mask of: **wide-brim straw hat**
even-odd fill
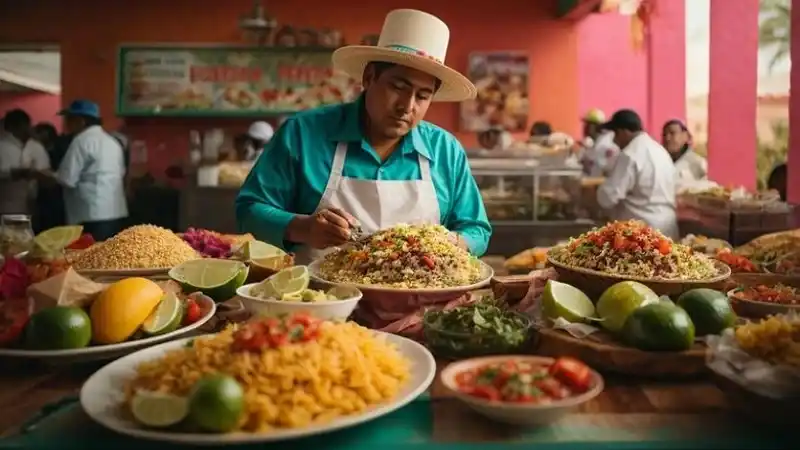
[[[446,24],[437,17],[421,11],[410,9],[399,9],[390,12],[386,17],[377,46],[356,45],[339,48],[333,54],[333,70],[342,71],[357,80],[361,80],[365,68],[369,62],[384,62],[393,63],[409,67],[431,75],[442,81],[439,90],[434,94],[433,101],[450,102],[459,102],[476,98],[477,91],[473,83],[462,74],[444,64],[450,33]]]

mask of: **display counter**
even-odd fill
[[[531,247],[552,245],[559,241],[586,231],[596,224],[591,210],[584,205],[581,169],[564,165],[542,165],[541,160],[520,158],[477,158],[471,157],[469,161],[472,172],[479,186],[489,218],[494,230],[488,253],[509,256]]]

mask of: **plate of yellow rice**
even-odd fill
[[[176,341],[149,348],[119,359],[103,367],[88,379],[81,389],[80,400],[84,410],[97,423],[116,432],[138,438],[195,445],[228,445],[289,440],[346,428],[376,419],[403,407],[428,389],[434,378],[436,369],[434,358],[421,344],[399,336],[370,330],[351,322],[317,322],[313,335],[256,348],[244,347],[253,343],[252,325],[277,320],[273,318],[261,318],[247,324],[233,325],[220,333]],[[197,384],[210,376],[223,376],[235,379],[242,388],[244,406],[235,426],[224,433],[210,433],[186,423],[170,428],[148,428],[136,421],[131,413],[132,399],[142,392],[154,392],[188,398]]]

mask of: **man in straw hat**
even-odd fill
[[[241,231],[252,233],[260,239],[296,253],[296,260],[304,264],[321,256],[325,250],[348,242],[355,227],[368,234],[400,223],[441,223],[453,232],[453,239],[479,257],[485,252],[491,232],[478,188],[471,174],[463,148],[449,132],[422,120],[432,101],[461,101],[474,98],[477,90],[467,78],[444,64],[450,29],[439,18],[420,11],[401,9],[387,14],[377,46],[356,45],[340,48],[333,53],[333,68],[362,81],[364,92],[356,101],[302,112],[291,117],[281,126],[248,176],[236,200],[237,218]]]
[[[361,81],[365,92],[354,102],[301,112],[288,119],[279,129],[250,173],[236,200],[237,217],[241,230],[255,235],[260,239],[296,253],[296,262],[305,263],[320,257],[326,250],[350,241],[357,227],[364,235],[402,223],[422,223],[441,224],[451,230],[453,240],[477,256],[485,253],[491,232],[480,194],[461,145],[449,132],[422,120],[432,101],[461,101],[474,98],[477,90],[468,79],[444,64],[450,29],[439,19],[421,11],[401,9],[387,14],[377,46],[360,45],[340,48],[333,55],[333,67]],[[427,303],[454,300],[449,298],[426,299],[415,296],[394,295],[379,299],[363,299],[358,308],[358,319],[369,326],[395,332],[420,327],[418,310]]]

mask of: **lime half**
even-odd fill
[[[188,416],[189,408],[189,403],[186,398],[164,393],[145,391],[138,391],[131,401],[130,410],[135,420],[143,425],[150,427],[168,427],[179,423]]]
[[[170,278],[181,284],[185,293],[191,293],[199,291],[217,301],[225,301],[235,296],[236,289],[245,283],[248,273],[248,266],[241,261],[222,259],[199,259],[186,262],[169,270]]]
[[[548,280],[545,286],[542,296],[542,302],[543,312],[546,317],[550,319],[562,318],[572,323],[584,322],[595,316],[595,307],[587,295],[578,289],[570,285],[552,280]]]
[[[288,297],[301,296],[303,292],[309,287],[310,277],[307,266],[293,266],[282,270],[263,281],[260,286],[260,290],[268,297],[279,299]]]
[[[34,256],[47,256],[60,253],[68,246],[81,237],[83,230],[83,226],[77,225],[75,226],[62,226],[51,228],[40,233],[34,237],[32,251]]]
[[[281,259],[286,256],[285,252],[279,248],[264,242],[253,240],[245,242],[241,245],[233,252],[234,258],[244,261],[269,259],[276,258]]]
[[[182,301],[172,292],[166,292],[159,303],[154,310],[142,325],[142,330],[149,335],[159,335],[171,332],[179,328],[183,318],[184,310]]]

